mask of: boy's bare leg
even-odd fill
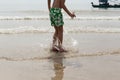
[[[58,36],[58,32],[57,27],[54,26],[55,32],[53,36],[53,45],[52,46],[56,45],[56,43]]]
[[[61,47],[62,47],[63,37],[63,26],[61,26],[57,28],[58,30],[58,46]]]
[[[57,27],[54,26],[55,31],[53,37],[52,50],[55,51],[60,49],[58,48],[57,50],[57,45],[58,33]]]
[[[62,46],[63,40],[63,26],[59,26],[61,27],[54,27],[55,31],[54,35],[53,36],[53,42],[52,49],[54,50],[55,49],[56,50],[55,46],[56,48],[56,42],[58,39],[58,47],[61,53],[62,52],[66,52],[66,50],[64,50]]]
[[[63,40],[63,26],[61,26],[57,28],[58,30],[58,46],[60,50],[60,52],[66,52],[65,48],[64,50],[62,46]]]

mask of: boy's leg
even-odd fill
[[[62,47],[63,39],[63,26],[61,26],[57,28],[58,30],[58,46],[60,50],[60,52],[68,52]]]
[[[58,32],[57,27],[54,26],[55,32],[53,36],[53,46],[57,44],[56,43],[58,36]]]
[[[61,49],[62,46],[63,38],[63,26],[59,26],[61,27],[57,27],[58,33],[58,45]]]

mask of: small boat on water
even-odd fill
[[[92,7],[97,8],[120,8],[120,4],[111,4],[107,1],[109,0],[99,0],[99,4],[97,5],[96,5],[92,2],[91,1]]]

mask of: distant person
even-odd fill
[[[55,32],[53,36],[53,39],[52,50],[58,50],[60,52],[66,52],[66,50],[62,47],[63,39],[63,24],[64,26],[63,16],[61,10],[62,9],[64,9],[67,14],[72,18],[76,17],[75,14],[70,12],[67,8],[65,4],[65,0],[54,0],[51,8],[51,0],[48,0],[48,7],[50,15],[51,26],[54,26]],[[58,45],[56,45],[56,43],[57,41]]]

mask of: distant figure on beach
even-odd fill
[[[52,49],[53,51],[56,50],[60,52],[66,52],[66,51],[63,47],[62,45],[63,41],[63,24],[64,26],[63,16],[61,10],[62,9],[64,9],[67,14],[72,18],[76,17],[75,14],[70,12],[67,8],[65,4],[65,0],[54,0],[52,6],[51,5],[51,0],[48,0],[48,4],[49,14],[50,16],[51,26],[54,26],[55,32],[53,36],[53,40]]]

